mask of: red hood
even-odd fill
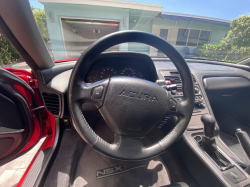
[[[53,62],[57,63],[71,61],[77,61],[79,59],[77,58],[64,58],[66,59],[61,59]]]

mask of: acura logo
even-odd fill
[[[157,97],[155,96],[151,96],[151,95],[140,92],[128,91],[123,90],[119,95],[119,96],[123,96],[125,97],[137,99],[141,100],[145,100],[154,102],[158,102]]]

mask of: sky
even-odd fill
[[[238,17],[241,15],[247,14],[250,15],[250,0],[124,0],[126,1],[130,1],[147,3],[163,5],[163,11],[170,12],[187,14],[203,16],[223,19],[230,20]],[[37,1],[39,0],[29,0],[30,4],[35,7],[43,9],[44,8],[42,4]]]

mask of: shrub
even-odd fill
[[[221,40],[220,44],[214,45],[216,44],[205,44],[198,47],[198,55],[201,57],[205,57],[216,60],[231,62],[237,62],[239,61],[250,57],[250,16],[244,15],[243,15],[231,21],[230,26],[231,30],[229,30],[226,37]]]
[[[250,47],[245,47],[231,46],[227,46],[223,44],[216,44],[218,45],[210,44],[205,44],[198,47],[198,55],[201,57],[205,57],[211,59],[222,61],[233,62],[237,62],[240,60],[242,60],[250,57]]]
[[[0,66],[17,62],[23,61],[22,57],[20,55],[15,49],[12,45],[7,39],[1,32],[1,29],[0,32]],[[45,12],[44,10],[37,8],[33,7],[31,8],[36,22],[41,35],[45,43],[46,43],[50,40],[47,27]]]
[[[12,45],[5,37],[1,32],[0,30],[0,66],[7,64],[14,63],[14,62],[18,62],[22,61],[22,59],[18,52],[15,49]]]

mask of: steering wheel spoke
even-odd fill
[[[178,117],[184,117],[186,114],[186,107],[184,106],[186,106],[185,102],[186,104],[185,100],[183,101],[179,101],[174,98],[175,97],[170,96],[169,101],[169,105],[167,113],[169,115],[174,115]]]
[[[109,80],[110,79],[104,79],[106,80],[99,81],[95,83],[91,84],[88,84],[84,82],[81,82],[78,87],[77,86],[74,90],[76,94],[75,95],[75,100],[80,101],[84,103],[91,103],[95,104],[97,108],[100,108],[105,98],[105,94],[108,86]]]
[[[138,151],[140,151],[140,153],[143,149],[142,143],[143,139],[142,137],[136,137],[124,136],[115,134],[115,138],[114,138],[116,146],[117,146],[116,150],[123,154],[137,154],[135,153],[139,154]]]

